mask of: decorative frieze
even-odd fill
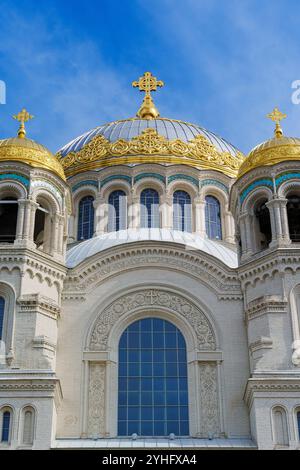
[[[219,405],[218,392],[217,369],[217,364],[209,362],[199,363],[199,371],[200,385],[199,389],[200,399],[200,411],[201,415],[200,422],[200,437],[205,437],[214,438],[219,436],[220,432],[220,422]]]

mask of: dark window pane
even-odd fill
[[[78,240],[82,240],[92,238],[94,231],[94,205],[93,207],[94,199],[92,196],[86,196],[79,201],[78,224]]]
[[[213,196],[209,195],[205,197],[206,204],[205,205],[205,211],[206,231],[208,238],[213,239],[222,239],[221,216],[220,208],[220,204],[218,200]]]
[[[185,342],[181,333],[175,326],[168,322],[157,318],[149,318],[135,322],[128,327],[120,338],[119,361],[119,409],[118,416],[119,424],[118,429],[119,435],[130,435],[135,432],[139,435],[150,436],[164,436],[172,432],[178,435],[188,435],[188,402],[186,353]]]

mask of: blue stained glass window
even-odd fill
[[[120,190],[117,190],[112,192],[109,196],[108,202],[109,206],[108,225],[108,232],[123,230],[127,228],[127,206],[126,195],[124,191]]]
[[[1,442],[7,442],[9,441],[10,427],[11,414],[10,411],[6,411],[3,413],[2,420],[2,425]]]
[[[78,240],[83,240],[88,239],[93,237],[94,229],[94,205],[93,207],[94,198],[91,196],[86,196],[81,199],[79,204],[78,227]]]
[[[0,340],[2,339],[3,335],[3,331],[4,317],[5,305],[5,301],[3,297],[0,297]]]
[[[143,436],[166,436],[172,433],[183,436],[189,435],[189,427],[187,369],[186,346],[184,338],[180,331],[168,321],[156,318],[148,318],[134,322],[124,331],[119,341],[119,382],[118,405],[118,435],[123,436],[129,436],[134,433]],[[158,336],[159,341],[155,341]]]
[[[192,232],[191,201],[190,195],[187,192],[180,190],[174,192],[173,197],[173,229],[188,232]]]
[[[209,195],[205,197],[206,204],[205,207],[206,232],[209,239],[222,239],[221,216],[220,204],[217,198]]]
[[[142,191],[140,198],[141,216],[141,228],[157,228],[160,226],[159,207],[159,196],[157,191],[149,188]]]

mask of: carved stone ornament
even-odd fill
[[[106,350],[110,331],[113,325],[122,317],[140,309],[147,310],[148,307],[152,308],[154,307],[166,309],[180,315],[189,323],[197,338],[197,346],[199,350],[216,350],[216,344],[215,337],[212,328],[203,312],[191,302],[181,295],[156,289],[149,289],[140,291],[126,295],[116,300],[111,304],[99,315],[93,328],[90,340],[89,349],[95,351],[101,351]]]
[[[89,365],[89,391],[88,434],[91,437],[96,438],[104,435],[105,429],[105,364],[98,363],[94,363]]]
[[[217,374],[217,365],[214,363],[199,363],[200,389],[200,398],[201,420],[200,424],[201,426],[201,437],[217,437],[220,432],[219,406],[218,397]]]

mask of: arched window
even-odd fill
[[[207,235],[209,239],[222,239],[222,232],[221,215],[220,204],[217,198],[213,196],[209,195],[205,197],[205,209],[206,231]]]
[[[295,194],[291,194],[287,196],[287,210],[288,222],[289,226],[290,238],[292,242],[300,242],[300,197]]]
[[[32,408],[26,407],[23,413],[24,418],[23,427],[23,438],[22,440],[24,445],[31,445],[33,444],[34,432],[34,411]]]
[[[86,196],[81,199],[79,203],[78,226],[78,240],[83,240],[87,239],[92,238],[94,231],[94,206],[93,204],[94,200],[93,196]]]
[[[112,192],[109,196],[108,201],[109,206],[108,215],[108,230],[109,232],[122,230],[127,228],[127,206],[126,195],[124,191],[120,190],[117,190]]]
[[[15,239],[16,233],[17,220],[18,210],[18,203],[16,198],[12,197],[5,197],[0,202],[0,242],[13,243]]]
[[[254,234],[256,242],[256,247],[258,251],[262,250],[268,247],[272,239],[271,223],[270,219],[270,215],[268,207],[266,205],[267,199],[262,201],[261,201],[255,206],[254,210],[254,214],[256,218],[257,224],[254,224],[254,229],[255,233]]]
[[[49,253],[51,244],[52,232],[51,227],[52,225],[50,212],[44,202],[39,202],[38,200],[39,205],[36,210],[35,216],[34,237],[34,242],[36,245],[36,247],[45,252]]]
[[[2,297],[0,297],[0,341],[3,337],[3,330],[4,322],[5,304],[5,299]]]
[[[158,228],[160,224],[159,221],[159,196],[157,191],[149,188],[142,191],[140,198],[141,210],[141,227],[146,228]]]
[[[298,439],[300,442],[300,411],[298,411],[297,414],[297,419],[298,435]]]
[[[285,410],[279,406],[273,409],[274,436],[275,444],[278,446],[289,446],[288,431],[287,418]]]
[[[188,232],[192,232],[191,208],[191,200],[190,196],[187,192],[180,190],[174,192],[173,197],[173,226],[174,230],[178,230]]]
[[[1,413],[1,418],[2,423],[1,432],[1,442],[9,442],[10,438],[11,422],[11,411],[7,409],[3,409]]]
[[[141,436],[166,436],[172,433],[178,436],[184,436],[189,434],[187,369],[186,345],[183,335],[174,325],[167,321],[157,318],[147,318],[135,322],[128,327],[122,335],[119,344],[119,381],[118,404],[118,435],[123,436],[129,436],[135,433]]]

